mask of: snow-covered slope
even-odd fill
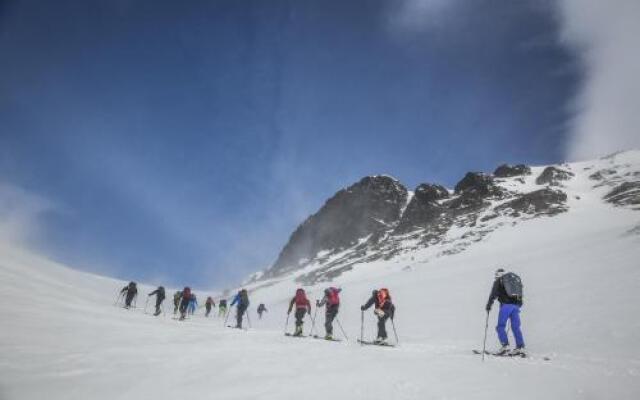
[[[630,152],[591,162],[561,166],[575,175],[561,184],[567,195],[567,211],[550,218],[535,218],[513,224],[512,216],[500,215],[490,221],[500,226],[461,252],[443,253],[440,245],[403,252],[390,259],[357,264],[330,283],[343,288],[340,320],[350,339],[341,343],[284,337],[283,333],[287,303],[296,287],[295,277],[320,266],[310,266],[285,277],[252,283],[251,330],[241,331],[225,328],[222,320],[198,315],[181,323],[169,315],[155,318],[139,310],[127,311],[113,306],[114,297],[122,282],[70,270],[22,250],[0,245],[0,290],[5,300],[0,305],[4,322],[0,334],[0,399],[114,399],[155,398],[284,399],[492,399],[498,396],[515,396],[522,399],[639,398],[640,386],[640,212],[627,202],[615,206],[602,198],[623,183],[638,180],[640,153]],[[488,359],[483,363],[470,350],[481,347],[485,320],[484,309],[494,270],[500,265],[519,273],[525,284],[525,304],[522,311],[523,329],[531,359]],[[360,347],[355,341],[360,331],[360,305],[369,297],[372,288],[388,287],[397,306],[396,325],[401,343],[397,348]],[[365,338],[374,336],[375,319],[369,311],[365,315]],[[489,346],[495,348],[495,310],[490,317]],[[326,283],[306,287],[312,300],[319,297]],[[254,309],[263,301],[270,311],[259,321]],[[322,311],[318,312],[318,330],[322,332]],[[449,234],[463,237],[465,232],[452,230]],[[144,295],[152,288],[141,288]],[[500,185],[520,184],[506,181]]]

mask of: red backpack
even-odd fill
[[[297,308],[306,308],[309,303],[304,290],[302,289],[297,289],[295,297],[295,303]]]
[[[377,300],[378,298],[378,307],[381,308],[385,305],[386,302],[390,301],[390,297],[388,289],[384,288],[382,288],[378,290]]]
[[[328,289],[327,298],[327,303],[330,305],[337,305],[340,303],[339,296],[339,290],[333,287],[332,287]]]

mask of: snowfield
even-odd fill
[[[3,321],[0,331],[0,400],[21,399],[215,399],[494,399],[498,396],[526,399],[640,399],[640,211],[605,203],[602,198],[611,188],[599,187],[587,176],[611,161],[604,158],[595,162],[571,164],[575,177],[566,183],[569,211],[558,216],[537,218],[514,225],[507,224],[459,254],[441,257],[437,248],[426,248],[388,260],[359,265],[330,284],[342,287],[340,320],[350,339],[337,343],[309,338],[291,338],[283,335],[287,304],[297,286],[291,278],[255,283],[249,289],[264,285],[251,293],[251,328],[244,331],[224,327],[224,319],[204,317],[201,308],[195,316],[183,322],[172,319],[171,289],[167,288],[166,315],[155,317],[143,312],[146,294],[155,288],[139,285],[138,309],[129,311],[113,305],[118,290],[126,283],[69,269],[26,250],[0,244],[0,289],[5,301],[0,304]],[[486,315],[484,309],[495,269],[501,265],[521,275],[525,286],[525,303],[522,311],[523,329],[530,359],[487,358],[484,362],[470,351],[481,348]],[[395,322],[401,345],[393,349],[356,344],[360,331],[360,307],[378,287],[388,287],[397,307]],[[371,309],[365,313],[365,339],[375,336],[375,321]],[[498,347],[494,329],[498,305],[491,312],[488,348]],[[620,154],[617,162],[640,166],[640,152]],[[320,298],[325,285],[305,287],[312,302]],[[259,321],[255,309],[263,301],[270,311]],[[320,309],[316,331],[323,335],[324,317]],[[194,289],[201,304],[209,293]],[[309,318],[305,324],[305,334],[312,327]],[[184,282],[198,289],[199,282]],[[341,336],[335,323],[334,335]],[[394,332],[387,323],[391,340]],[[287,329],[293,330],[292,318]]]

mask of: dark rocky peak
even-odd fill
[[[379,175],[375,176],[368,176],[363,178],[355,184],[347,188],[345,192],[359,192],[372,194],[378,196],[387,196],[389,200],[398,201],[406,201],[407,195],[408,193],[406,187],[394,178],[386,175]]]
[[[493,174],[496,177],[501,178],[505,178],[526,175],[531,175],[531,168],[523,164],[513,165],[503,164],[496,168]]]
[[[449,191],[443,186],[435,184],[430,184],[422,183],[415,189],[414,194],[416,200],[423,203],[434,202],[440,200],[445,199],[449,197]]]
[[[414,196],[409,203],[397,227],[393,234],[403,234],[421,228],[428,228],[440,223],[442,219],[448,218],[445,208],[437,203],[437,201],[448,198],[449,194],[448,190],[443,186],[434,184],[421,184],[415,189]]]
[[[318,212],[310,217],[296,229],[283,249],[272,268],[267,271],[267,276],[275,276],[299,268],[307,261],[313,259],[319,251],[325,250],[332,252],[353,246],[361,239],[367,236],[392,229],[398,223],[402,211],[406,205],[408,194],[407,189],[398,181],[388,176],[370,176],[362,179],[357,183],[337,192]]]
[[[463,179],[456,184],[455,189],[455,194],[460,194],[471,193],[482,196],[487,196],[492,195],[496,188],[492,177],[484,173],[478,172],[468,172]]]
[[[545,168],[541,174],[536,179],[536,184],[540,185],[544,185],[559,186],[561,181],[565,181],[571,179],[574,175],[573,173],[553,166],[550,166]]]

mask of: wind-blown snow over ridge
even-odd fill
[[[118,399],[183,397],[233,399],[383,399],[422,399],[429,398],[492,399],[503,393],[526,399],[638,398],[640,394],[640,290],[640,215],[633,190],[626,190],[625,201],[604,197],[637,178],[640,153],[630,152],[599,160],[555,167],[573,175],[551,187],[566,193],[565,210],[550,218],[514,219],[513,208],[503,207],[491,223],[505,223],[460,252],[443,253],[446,244],[411,247],[415,240],[409,233],[403,241],[403,251],[386,260],[382,258],[362,262],[332,279],[331,285],[342,287],[339,319],[350,339],[340,343],[288,338],[282,334],[289,300],[300,283],[295,280],[319,267],[312,263],[293,273],[249,284],[252,328],[245,332],[226,328],[222,319],[203,317],[201,312],[181,323],[168,315],[155,318],[138,310],[128,311],[113,306],[114,299],[123,282],[74,271],[13,247],[0,246],[0,289],[7,300],[0,304],[5,323],[0,333],[0,399]],[[524,281],[523,331],[531,359],[489,359],[484,363],[470,352],[482,345],[485,317],[484,307],[497,265],[517,272]],[[401,345],[393,349],[358,346],[354,340],[360,333],[360,306],[370,295],[372,288],[388,287],[397,307],[395,322]],[[535,181],[544,170],[535,166],[522,183],[510,178],[495,184],[503,190],[522,188],[539,189]],[[305,287],[312,302],[321,296],[326,283],[318,281]],[[365,315],[364,337],[375,335],[374,318],[369,311]],[[454,225],[445,236],[462,240],[469,227]],[[492,200],[486,214],[521,197]],[[495,311],[491,314],[488,347],[495,348]],[[263,302],[270,311],[259,321],[254,310]],[[317,312],[316,332],[323,333],[323,309]],[[151,288],[141,286],[139,306]],[[304,332],[309,333],[311,322],[307,318]],[[342,254],[332,254],[330,261]]]

